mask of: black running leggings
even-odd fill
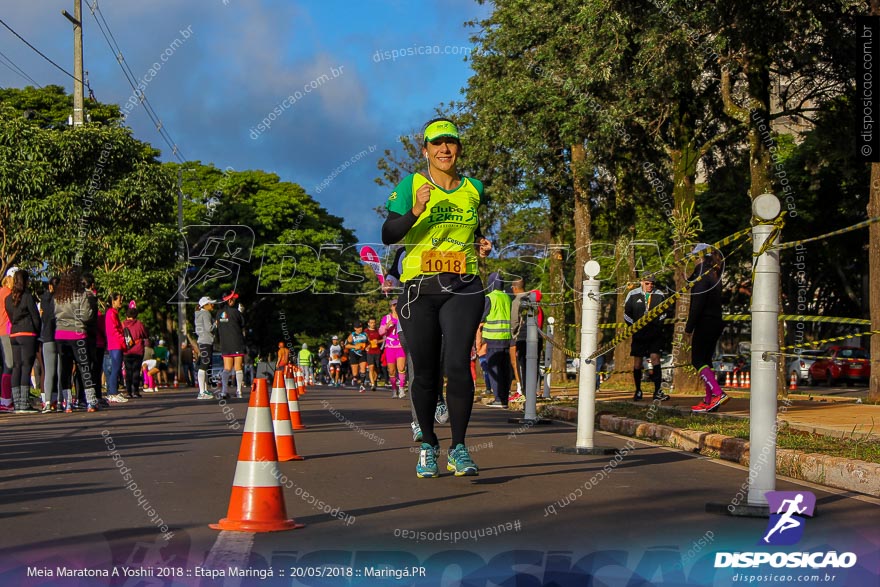
[[[692,340],[692,364],[697,371],[703,367],[712,365],[712,358],[717,343],[724,329],[724,322],[719,319],[710,319],[697,324],[694,330]]]
[[[143,360],[143,354],[124,354],[123,358],[125,366],[125,388],[128,395],[131,396],[140,393],[141,367]]]
[[[36,356],[37,340],[37,336],[13,336],[11,340],[13,360],[12,381],[12,387],[21,387],[31,388],[31,371],[34,365]]]
[[[413,367],[411,394],[424,442],[436,447],[438,443],[434,430],[434,418],[440,379],[445,372],[447,379],[446,400],[452,434],[452,447],[464,443],[467,428],[473,405],[474,386],[470,371],[470,353],[483,310],[485,298],[481,281],[475,278],[465,289],[454,293],[432,294],[420,293],[418,281],[407,285],[399,307],[399,316],[406,334],[408,355],[412,357]]]
[[[96,385],[93,375],[89,354],[86,345],[86,339],[80,339],[78,340],[58,340],[56,341],[61,359],[61,390],[71,390],[72,369],[75,362],[85,388],[95,389]],[[96,384],[100,386],[100,381]]]

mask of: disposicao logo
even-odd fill
[[[766,495],[768,502],[771,513],[767,528],[767,532],[759,544],[784,545],[793,545],[800,541],[804,530],[805,516],[813,517],[815,509],[816,499],[814,494],[809,492],[768,491]]]
[[[771,513],[767,528],[758,545],[786,546],[796,544],[803,536],[806,518],[814,516],[816,501],[815,495],[811,492],[772,491],[765,493]],[[755,568],[767,563],[774,568],[849,568],[857,564],[857,554],[850,552],[839,553],[835,551],[822,552],[716,552],[714,564],[715,568]]]

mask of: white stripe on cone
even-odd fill
[[[275,436],[292,436],[293,434],[292,425],[290,419],[272,420]],[[270,404],[278,404],[288,402],[287,397],[287,391],[282,388],[273,388]]]
[[[277,466],[277,461],[238,461],[233,482],[233,486],[246,487],[280,487],[280,473]]]
[[[245,425],[243,431],[254,433],[273,433],[273,428],[270,409],[269,407],[250,407],[247,413]]]
[[[273,386],[270,398],[270,404],[277,404],[282,403],[287,401],[287,394],[286,389],[282,388],[274,388]]]

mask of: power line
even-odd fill
[[[4,21],[0,18],[0,23],[13,34],[39,55],[58,69],[74,80],[81,83],[91,91],[91,88],[87,82],[84,82],[66,70],[35,47],[13,29]]]
[[[173,155],[182,163],[186,162],[177,145],[165,127],[143,90],[138,89],[136,76],[127,63],[122,52],[121,48],[113,35],[108,22],[98,6],[97,0],[88,7],[97,25],[121,69],[128,83],[139,100],[165,143],[169,146]]]
[[[11,70],[32,83],[37,87],[42,88],[42,86],[38,83],[23,70],[13,62],[10,58],[0,51],[0,63],[1,63]]]
[[[144,108],[148,116],[165,142],[171,149],[173,154],[184,167],[188,162],[168,132],[155,109],[149,101],[144,91],[137,88],[137,77],[129,65],[122,52],[120,45],[113,34],[109,24],[100,7],[97,0],[93,0],[89,6],[90,11],[116,60],[120,66],[130,86]],[[202,191],[207,191],[198,175],[194,175],[196,182]]]

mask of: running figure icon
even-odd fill
[[[789,545],[797,543],[803,535],[806,517],[814,516],[816,502],[815,495],[810,492],[771,491],[766,493],[771,514],[766,533],[759,544]]]
[[[782,500],[782,503],[776,513],[778,514],[782,513],[776,524],[764,538],[764,543],[770,543],[769,537],[778,531],[779,534],[787,530],[801,526],[802,522],[792,517],[796,514],[801,514],[808,510],[806,506],[802,507],[798,507],[803,501],[803,494],[798,493],[793,499]],[[788,503],[788,509],[784,514],[782,511]]]

